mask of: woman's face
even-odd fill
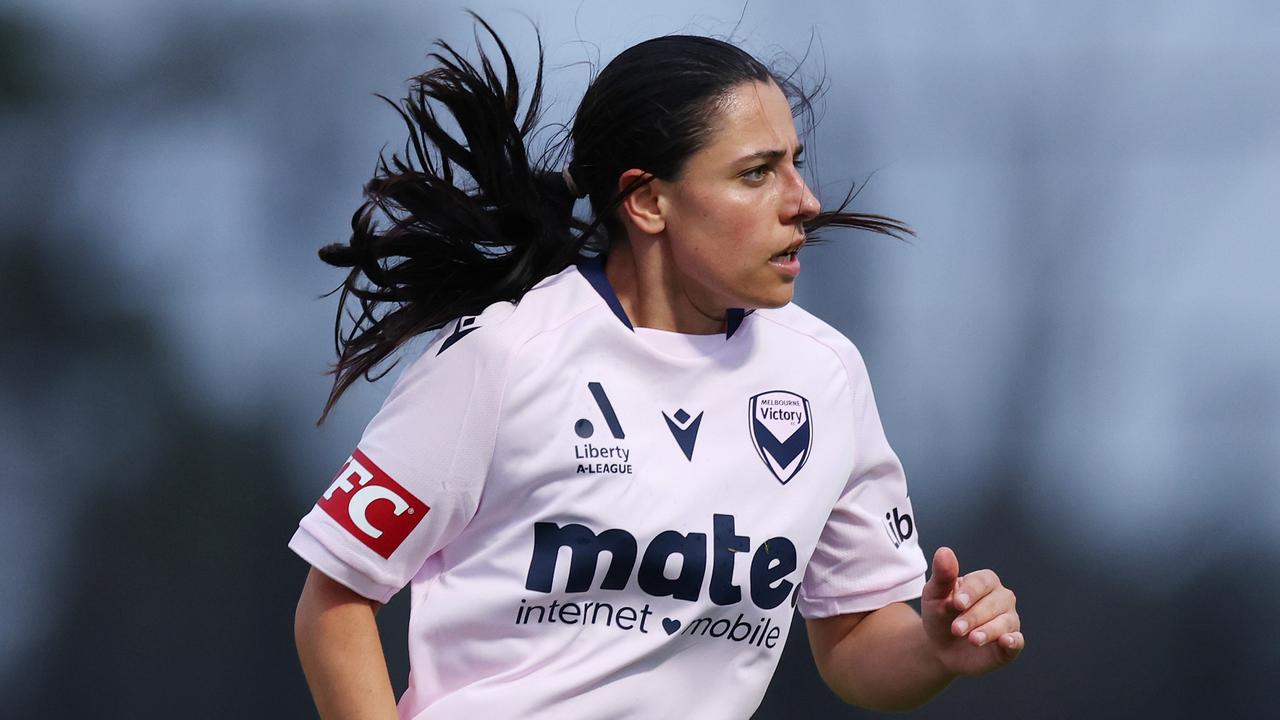
[[[800,145],[788,101],[776,84],[755,82],[738,85],[721,99],[708,142],[687,159],[678,179],[662,182],[660,197],[673,266],[687,299],[705,314],[720,314],[727,308],[780,307],[791,301],[800,264],[795,254],[804,241],[803,223],[817,216],[820,206],[799,172]]]

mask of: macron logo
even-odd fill
[[[415,497],[379,468],[357,449],[344,465],[333,482],[316,504],[352,535],[382,557],[387,559],[398,548],[429,510],[428,506]]]
[[[688,460],[692,460],[696,439],[703,413],[699,412],[696,417],[691,417],[684,409],[680,409],[672,416],[668,416],[664,411],[662,414],[673,437]]]
[[[480,328],[480,326],[476,325],[477,317],[465,317],[458,320],[451,335],[449,335],[441,345],[437,353],[437,357],[454,344],[472,332]]]

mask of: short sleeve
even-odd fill
[[[885,438],[864,363],[853,347],[845,365],[849,372],[853,407],[854,468],[824,527],[801,584],[798,609],[806,619],[875,610],[890,603],[919,597],[923,588],[926,564],[918,542],[918,530],[909,497],[902,465]]]
[[[369,423],[356,448],[291,538],[289,547],[318,570],[364,596],[383,603],[412,580],[427,559],[457,536],[476,512],[491,460],[507,365],[500,349],[486,334],[498,331],[485,326],[493,321],[493,307],[482,316],[451,323],[400,376],[378,413]]]

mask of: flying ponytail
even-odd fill
[[[341,287],[334,336],[338,359],[332,371],[335,381],[319,421],[323,421],[338,399],[361,376],[374,381],[395,366],[393,362],[374,376],[374,369],[414,336],[437,329],[457,316],[477,314],[495,301],[518,301],[534,284],[576,262],[588,238],[587,225],[572,217],[576,195],[561,172],[531,163],[526,142],[538,125],[543,86],[541,43],[537,71],[527,104],[521,112],[519,81],[508,50],[485,20],[474,16],[495,43],[501,59],[501,73],[482,51],[478,67],[441,40],[429,57],[437,66],[412,79],[409,94],[398,104],[381,95],[402,117],[410,135],[403,155],[380,156],[375,175],[364,187],[366,200],[352,217],[350,242],[325,246],[318,253],[323,262],[350,270]],[[442,109],[452,117],[462,136],[457,139],[444,128],[438,113]],[[352,297],[359,311],[346,313],[352,324],[344,330],[343,315]]]

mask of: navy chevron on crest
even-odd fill
[[[753,396],[749,402],[749,418],[751,439],[758,455],[773,475],[783,484],[788,483],[800,470],[809,458],[812,441],[812,425],[809,400],[789,391],[774,390]]]

